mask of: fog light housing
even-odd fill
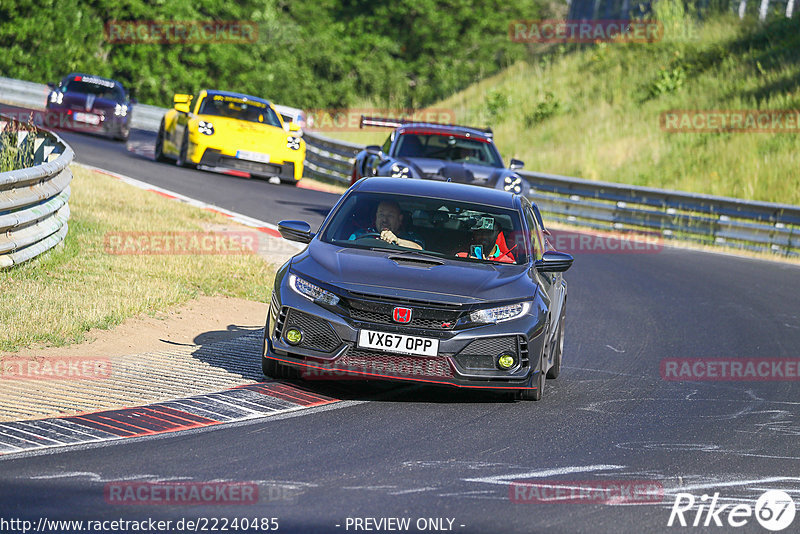
[[[299,329],[295,328],[291,328],[286,332],[285,337],[286,341],[290,344],[294,346],[298,345],[302,340],[303,334]]]
[[[503,354],[498,357],[497,363],[500,368],[506,370],[510,369],[514,366],[516,362],[514,356],[510,354]]]

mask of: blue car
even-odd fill
[[[49,112],[58,114],[62,118],[58,122],[60,126],[72,130],[102,135],[123,141],[128,140],[132,107],[135,101],[131,99],[128,93],[120,82],[107,78],[79,73],[72,73],[62,79],[58,84],[48,83],[51,90],[47,98],[46,107]]]
[[[355,156],[351,178],[351,185],[363,177],[386,176],[424,180],[449,181],[498,189],[527,196],[531,186],[517,171],[525,166],[521,160],[511,159],[507,168],[494,142],[491,129],[454,125],[362,116],[359,126],[395,127],[382,146],[375,145],[367,146]]]

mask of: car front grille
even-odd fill
[[[507,353],[514,355],[516,359],[520,360],[522,366],[527,366],[527,342],[525,346],[525,353],[523,358],[519,343],[523,336],[503,336],[478,339],[472,341],[454,357],[459,366],[468,371],[478,371],[497,370],[496,359],[500,354]]]
[[[442,357],[418,357],[384,353],[379,351],[359,349],[351,346],[343,356],[337,359],[331,369],[347,369],[380,375],[403,376],[414,378],[430,377],[449,378],[453,376],[450,366],[446,358]]]
[[[276,323],[276,331],[281,331],[285,337],[287,331],[292,328],[298,328],[302,333],[302,339],[298,346],[302,348],[324,352],[331,352],[341,345],[341,339],[327,322],[315,316],[293,309],[289,309],[285,316],[285,320],[281,321],[281,317]],[[278,330],[278,325],[281,325],[281,330]]]
[[[393,320],[393,309],[401,304],[390,303],[383,300],[350,299],[347,300],[350,308],[350,316],[353,320],[371,323],[399,325],[407,327],[434,330],[448,330],[453,329],[460,315],[460,311],[446,308],[426,306],[424,307],[404,305],[412,310],[411,320],[407,323],[399,323]]]

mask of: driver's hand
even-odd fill
[[[398,244],[398,239],[396,235],[391,231],[387,229],[381,230],[380,237],[381,239],[391,244]]]

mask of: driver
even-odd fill
[[[467,257],[479,259],[484,259],[506,263],[516,263],[515,258],[511,251],[517,247],[508,248],[504,234],[500,225],[494,217],[488,216],[483,216],[478,219],[471,228],[472,232],[469,252],[460,252],[455,255],[459,257]]]
[[[407,248],[422,250],[425,243],[411,232],[406,232],[401,229],[404,221],[404,217],[400,207],[395,201],[381,201],[377,208],[375,216],[375,222],[373,227],[358,230],[349,237],[350,240],[354,240],[366,234],[379,234],[380,239],[392,244]]]

